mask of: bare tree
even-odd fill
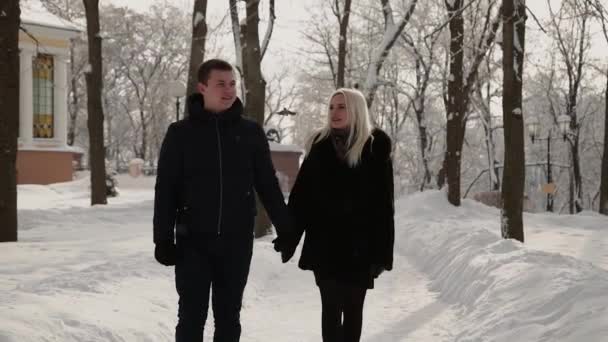
[[[133,119],[134,127],[139,131],[140,143],[134,146],[137,157],[146,160],[150,160],[150,138],[151,130],[150,126],[154,119],[151,102],[159,95],[155,91],[166,86],[166,76],[176,64],[186,61],[184,51],[184,42],[175,39],[175,36],[180,34],[180,25],[170,18],[180,14],[175,7],[161,6],[153,6],[150,16],[131,12],[124,14],[130,19],[124,21],[124,32],[130,32],[129,37],[125,38],[119,58],[120,70],[130,85],[133,96],[134,108],[128,113],[137,115]]]
[[[196,89],[196,85],[198,82],[198,67],[204,59],[207,30],[206,16],[207,10],[207,0],[195,0],[194,4],[192,26],[192,36],[190,57],[189,66],[187,90],[186,94],[188,95],[194,93]]]
[[[606,81],[605,100],[604,141],[603,148],[603,152],[601,174],[600,196],[599,211],[601,214],[608,215],[608,70],[606,75],[607,83]],[[605,27],[603,32],[606,32]]]
[[[433,138],[428,132],[426,116],[427,93],[431,80],[431,74],[433,67],[437,64],[436,55],[436,46],[440,38],[440,34],[427,35],[426,27],[426,23],[419,23],[416,28],[406,31],[402,35],[402,40],[411,52],[415,65],[415,84],[408,84],[414,92],[413,96],[408,94],[416,119],[418,132],[420,155],[424,174],[418,190],[424,191],[425,187],[429,186],[432,180],[432,176],[429,164],[429,153],[432,148],[433,142]],[[414,37],[410,34],[413,30],[418,36]]]
[[[499,89],[492,89],[493,80],[492,77],[497,68],[493,66],[494,62],[488,57],[484,64],[485,68],[483,70],[486,74],[485,78],[479,77],[476,81],[477,84],[473,95],[471,99],[472,103],[479,112],[479,119],[483,126],[485,138],[484,141],[485,142],[490,190],[495,191],[500,190],[499,168],[497,166],[498,163],[496,153],[496,142],[494,136],[494,132],[503,126],[495,126],[494,119],[491,109],[493,99],[501,95]],[[492,55],[491,50],[489,55]]]
[[[364,95],[366,96],[367,104],[371,108],[374,98],[376,92],[381,83],[379,77],[380,71],[387,56],[401,33],[408,23],[417,5],[418,0],[411,0],[404,16],[396,23],[391,5],[389,0],[380,0],[381,5],[384,18],[384,32],[382,41],[373,51],[371,62],[367,69],[363,90]]]
[[[449,65],[450,75],[448,80],[446,104],[447,108],[447,122],[446,153],[442,169],[439,173],[447,175],[448,191],[448,199],[451,204],[459,207],[461,200],[461,171],[462,149],[466,126],[467,115],[470,103],[470,96],[473,91],[478,74],[479,67],[494,42],[500,22],[500,10],[493,17],[493,11],[497,2],[490,0],[486,9],[483,22],[478,25],[472,25],[472,29],[476,30],[479,25],[482,29],[479,39],[470,43],[472,51],[470,58],[470,64],[465,72],[465,38],[463,13],[465,9],[464,0],[444,0],[448,11],[450,36],[450,56]],[[477,8],[474,13],[476,13],[481,9]]]
[[[19,0],[6,0],[0,6],[0,131],[0,223],[0,242],[17,241],[18,224],[17,217],[17,180],[16,167],[17,145],[19,126],[19,87],[20,83],[19,76],[20,65],[19,56],[18,35],[20,23],[20,7]]]
[[[606,85],[604,101],[605,103],[604,132],[604,138],[602,156],[601,176],[600,187],[600,194],[599,211],[601,214],[608,215],[608,69],[606,72]],[[589,5],[593,7],[596,16],[600,21],[602,28],[602,32],[607,43],[608,43],[608,11],[599,0],[585,0]]]
[[[560,8],[556,14],[548,0],[547,4],[551,15],[551,23],[552,31],[559,55],[564,66],[568,79],[567,93],[565,97],[565,113],[570,119],[570,131],[573,133],[566,136],[569,143],[574,183],[571,186],[569,206],[571,213],[583,211],[583,182],[580,161],[580,153],[579,149],[580,139],[579,135],[581,126],[577,105],[580,97],[581,83],[584,73],[584,67],[587,62],[588,54],[591,48],[589,26],[590,10],[588,2],[581,2],[577,0],[566,0],[562,1]],[[555,123],[559,117],[555,117],[559,111],[552,111]]]
[[[502,194],[501,225],[502,237],[508,239],[514,239],[524,242],[523,218],[523,195],[525,179],[524,124],[523,126],[522,99],[523,69],[525,45],[525,31],[526,11],[525,0],[503,0],[503,105],[505,150]]]
[[[345,75],[347,47],[347,32],[349,24],[349,20],[351,9],[351,0],[344,0],[344,4],[342,9],[340,9],[340,0],[335,0],[332,6],[332,10],[338,21],[339,27],[338,59],[337,72],[336,88],[341,88],[345,86]]]
[[[106,184],[104,136],[104,117],[101,98],[101,94],[103,86],[102,81],[102,38],[100,33],[99,14],[99,0],[83,0],[86,15],[89,58],[89,67],[85,74],[87,90],[88,124],[90,144],[89,145],[89,152],[91,176],[91,205],[107,204],[106,189]]]
[[[266,115],[264,125],[266,127],[271,126],[279,132],[279,137],[281,141],[289,134],[292,133],[293,126],[285,127],[284,123],[286,116],[278,114],[285,109],[292,110],[294,107],[298,93],[297,83],[290,83],[288,78],[290,71],[287,67],[273,75],[268,81],[266,89],[266,99],[265,103],[266,111]]]
[[[266,83],[261,70],[261,63],[270,41],[273,30],[275,17],[275,6],[274,0],[269,0],[269,22],[261,45],[260,46],[259,25],[259,6],[260,0],[244,0],[246,4],[246,18],[243,22],[239,22],[236,0],[229,0],[232,22],[233,32],[237,57],[237,68],[243,77],[244,81],[242,85],[244,88],[245,113],[262,126],[264,125],[265,113]],[[266,213],[263,209],[258,199],[258,212],[260,213],[256,218],[255,234],[257,238],[269,234],[270,223]]]
[[[448,95],[447,108],[447,130],[445,168],[447,170],[448,192],[448,200],[454,205],[460,206],[460,176],[461,146],[463,138],[460,136],[462,123],[465,115],[463,68],[464,64],[464,20],[462,14],[464,4],[464,0],[460,0],[450,1],[446,0],[446,5],[448,9],[450,37],[450,73],[447,90]]]

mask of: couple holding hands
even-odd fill
[[[202,342],[211,291],[215,329],[213,342],[238,342],[241,336],[240,311],[253,251],[253,229],[256,212],[255,197],[257,193],[277,231],[274,247],[285,262],[291,259],[303,235],[304,239],[298,267],[313,272],[321,297],[323,342],[356,342],[360,340],[365,296],[379,274],[393,267],[394,216],[393,175],[390,138],[381,130],[372,126],[364,96],[355,89],[339,89],[329,96],[326,125],[311,136],[306,147],[306,154],[286,205],[276,177],[265,132],[257,123],[243,117],[243,103],[237,98],[234,70],[228,62],[212,58],[199,66],[197,92],[188,97],[188,117],[170,125],[161,146],[156,180],[153,227],[156,260],[165,266],[175,266],[175,279],[179,302],[175,338],[177,342]]]

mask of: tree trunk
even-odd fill
[[[340,28],[339,31],[338,58],[338,68],[337,73],[336,88],[341,88],[345,86],[345,67],[347,39],[347,32],[349,23],[349,19],[351,4],[351,0],[345,0],[344,8],[342,12],[339,11],[339,3],[340,2],[336,1],[336,15],[337,13]]]
[[[496,191],[500,190],[499,170],[496,166],[495,151],[495,144],[491,125],[489,126],[484,126],[484,132],[486,137],[485,141],[486,147],[486,151],[488,163],[488,172],[489,176],[490,190]]]
[[[525,0],[503,0],[503,8],[504,12],[503,23],[503,103],[505,154],[504,159],[503,185],[501,195],[502,199],[501,228],[503,238],[514,239],[524,242],[523,219],[523,195],[525,180],[524,132],[522,106],[522,88],[525,35]]]
[[[75,63],[75,56],[74,58],[75,50],[73,44],[70,44],[70,68],[71,72],[70,76],[71,78],[71,106],[69,106],[69,117],[67,139],[67,143],[69,146],[73,146],[75,141],[76,135],[76,128],[78,112],[78,87]]]
[[[485,138],[486,155],[488,164],[488,172],[490,188],[491,191],[496,191],[500,190],[499,169],[495,166],[497,165],[495,148],[496,146],[493,134],[492,117],[491,110],[490,84],[488,81],[487,88],[488,97],[486,103],[481,91],[481,84],[478,84],[476,91],[479,100],[480,114],[482,118]]]
[[[602,164],[601,174],[600,195],[599,211],[601,214],[608,215],[608,72],[606,73],[607,81],[605,95],[605,112],[604,135],[604,142]]]
[[[266,84],[261,71],[261,53],[258,24],[259,26],[259,0],[247,0],[246,11],[246,24],[241,27],[241,34],[245,43],[246,44],[242,44],[243,70],[246,91],[245,98],[245,113],[263,127],[264,123],[265,96]],[[267,215],[264,211],[258,199],[258,214],[256,218],[255,233],[255,237],[260,237],[269,233],[270,229],[270,222]]]
[[[259,14],[258,10],[259,4],[259,0],[247,0],[246,13],[247,16],[245,38],[246,44],[243,57],[247,70],[245,76],[245,80],[247,92],[245,95],[246,101],[245,111],[247,115],[256,121],[260,125],[264,125],[264,110],[266,82],[262,76],[261,67],[261,59],[260,48],[259,31],[258,27],[259,23]]]
[[[0,7],[0,62],[0,242],[17,241],[18,224],[17,217],[17,175],[16,164],[18,141],[20,106],[19,108],[20,67],[18,37],[20,22],[20,7],[19,0],[5,0]]]
[[[578,121],[577,108],[578,84],[577,82],[571,89],[569,93],[567,107],[567,115],[571,117],[570,126],[570,132],[575,133],[568,136],[572,169],[572,179],[573,183],[571,187],[572,191],[570,198],[571,203],[569,204],[571,214],[582,212],[582,178],[580,161]]]
[[[89,132],[89,152],[91,179],[91,205],[100,204],[107,204],[105,180],[106,176],[105,169],[104,126],[104,117],[101,99],[102,81],[102,43],[100,34],[99,15],[99,0],[83,0],[86,15],[89,61],[90,66],[85,75],[87,90],[87,101],[88,117],[87,124]]]
[[[450,75],[448,81],[448,101],[446,151],[446,167],[448,190],[448,199],[450,203],[459,207],[461,202],[460,189],[461,147],[463,141],[461,125],[463,124],[464,108],[464,101],[463,66],[464,57],[463,53],[464,45],[464,22],[462,14],[463,0],[455,0],[451,6],[450,1],[446,0],[446,5],[448,9],[448,14],[451,19],[449,23],[450,37]]]
[[[141,108],[139,113],[140,115],[142,134],[141,147],[139,151],[140,154],[136,157],[146,160],[147,151],[148,147],[147,138],[147,133],[148,127],[143,110],[142,111]],[[140,105],[140,109],[142,106],[144,105]]]
[[[208,30],[206,22],[207,4],[207,0],[195,0],[194,5],[192,27],[192,36],[190,57],[187,90],[187,96],[195,92],[196,92],[196,86],[198,82],[198,67],[204,61],[206,39],[207,31]]]
[[[574,139],[572,147],[572,157],[571,161],[573,166],[574,193],[574,201],[573,206],[576,213],[580,213],[583,209],[583,193],[582,174],[580,162],[579,141],[578,132],[577,130],[577,134],[572,138]]]
[[[416,99],[419,103],[415,106],[414,110],[418,123],[419,145],[424,172],[423,179],[420,185],[420,191],[424,191],[425,187],[432,181],[432,177],[429,166],[427,152],[429,149],[429,142],[426,124],[425,119],[425,102],[424,95],[416,97]],[[423,88],[422,91],[423,93],[427,89]]]
[[[429,166],[427,152],[428,147],[429,149],[428,135],[426,126],[420,123],[424,114],[424,109],[420,110],[421,111],[416,110],[416,115],[419,122],[418,126],[419,136],[419,140],[421,156],[424,170],[424,174],[423,179],[420,185],[420,191],[424,191],[426,185],[430,184],[432,177]]]

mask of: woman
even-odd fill
[[[385,270],[391,270],[393,265],[394,222],[393,179],[390,138],[380,129],[372,129],[364,96],[359,91],[348,89],[339,89],[331,95],[326,125],[310,139],[306,155],[289,198],[289,208],[295,222],[295,233],[289,239],[283,238],[276,241],[276,248],[291,257],[303,233],[306,232],[299,264],[300,268],[313,271],[320,292],[322,304],[322,333],[324,342],[344,341],[355,342],[360,340],[363,305],[367,290],[373,288],[374,280]]]

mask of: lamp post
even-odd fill
[[[282,137],[280,133],[277,129],[273,128],[271,128],[266,131],[266,137],[268,141],[274,142],[281,143]],[[279,111],[275,112],[271,114],[276,114],[282,116],[295,116],[297,113],[288,109],[285,107]]]
[[[551,141],[558,138],[552,137],[552,128],[547,133],[547,137],[540,137],[540,123],[538,119],[534,117],[528,119],[526,125],[533,145],[537,141],[547,141],[547,186],[549,187],[553,185],[551,158]],[[565,142],[569,133],[570,116],[562,114],[557,119],[559,129]],[[547,198],[546,210],[553,213],[553,192],[551,188],[546,188]]]
[[[179,121],[179,119],[180,97],[185,96],[186,90],[186,89],[183,83],[178,80],[176,80],[169,83],[169,92],[170,96],[175,97],[176,101],[176,121]]]

